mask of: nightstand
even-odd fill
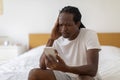
[[[21,46],[18,46],[14,45],[16,46],[8,45],[9,46],[0,45],[0,63],[5,61],[8,60],[9,60],[25,52],[26,51],[25,47]]]

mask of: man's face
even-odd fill
[[[59,17],[59,29],[61,33],[64,38],[69,38],[69,40],[72,36],[73,37],[74,33],[75,35],[77,31],[78,33],[79,27],[78,23],[75,24],[74,20],[73,22],[73,14],[69,13],[66,13],[64,12],[60,14]]]

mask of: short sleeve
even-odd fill
[[[85,37],[85,42],[87,50],[90,49],[101,49],[100,46],[100,45],[97,34],[96,32],[91,30],[92,31],[87,31]]]

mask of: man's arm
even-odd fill
[[[80,66],[78,67],[74,67],[68,66],[66,67],[66,71],[64,72],[69,72],[80,75],[85,76],[92,76],[92,77],[96,75],[98,68],[98,63],[99,53],[99,49],[89,49],[87,52],[87,65]]]
[[[50,39],[48,39],[46,46],[49,47],[53,45],[54,41],[55,40],[61,36],[61,32],[60,34],[59,29],[58,25],[59,27],[58,19],[57,17],[57,19],[52,30],[51,34]],[[46,65],[45,60],[46,58],[44,52],[43,52],[42,56],[40,58],[40,64],[39,65],[41,69],[46,69]]]
[[[48,64],[49,66],[48,67],[54,70],[59,70],[64,72],[68,72],[80,75],[81,76],[89,76],[94,77],[96,75],[98,68],[98,61],[99,53],[99,49],[89,49],[86,54],[87,54],[87,64],[82,66],[70,66],[66,65],[64,61],[58,56],[57,57],[58,61],[50,60],[47,58],[47,59],[49,63]]]

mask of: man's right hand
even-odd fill
[[[48,39],[48,41],[46,45],[47,46],[52,46],[54,42],[54,40],[58,39],[61,35],[60,31],[59,30],[59,25],[58,18],[52,30],[50,39]]]
[[[57,17],[57,21],[56,21],[51,33],[51,39],[55,40],[61,36],[61,34],[59,30],[59,22]]]

